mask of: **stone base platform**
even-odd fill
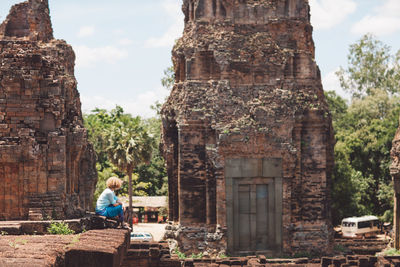
[[[170,255],[168,242],[130,242],[130,236],[128,230],[122,229],[107,229],[103,230],[92,230],[81,234],[65,236],[56,235],[16,236],[8,235],[0,236],[0,267],[18,266],[31,267],[47,266],[62,267],[96,267],[132,267],[208,267],[282,267],[286,266],[297,267],[346,267],[351,266],[374,267],[383,267],[400,266],[400,256],[383,256],[353,255],[329,257],[323,257],[319,259],[298,258],[294,259],[269,259],[262,255],[258,256],[238,257],[218,259],[180,259],[175,255]]]
[[[118,223],[114,220],[105,218],[107,217],[92,214],[88,214],[90,215],[80,219],[62,220],[52,220],[30,221],[0,221],[0,234],[15,235],[40,235],[47,234],[47,230],[51,223],[56,222],[64,222],[68,224],[70,229],[74,230],[76,234],[79,233],[90,230],[102,229],[113,228],[117,228]]]
[[[77,235],[26,235],[22,236],[8,235],[4,235],[0,237],[0,266],[5,267],[13,267],[17,266],[32,267],[44,266],[65,267],[63,266],[74,267],[82,266],[89,267],[115,267],[120,266],[129,246],[130,238],[129,231],[124,229],[106,229],[104,230],[93,230]]]

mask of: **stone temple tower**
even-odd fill
[[[400,248],[400,126],[396,132],[392,145],[391,154],[392,162],[390,168],[390,172],[392,176],[394,188],[395,195],[394,200],[394,246],[398,251]]]
[[[321,83],[320,72],[315,62],[308,0],[184,0],[185,27],[183,35],[172,50],[176,81],[172,91],[162,110],[163,124],[163,150],[168,169],[169,185],[169,218],[176,223],[174,235],[182,251],[225,250],[231,255],[262,253],[269,255],[291,254],[301,251],[326,253],[332,249],[332,229],[330,221],[330,184],[333,161],[333,133],[331,120]]]
[[[0,26],[0,220],[30,219],[35,220],[47,218],[68,218],[80,216],[92,206],[93,195],[97,178],[95,166],[96,158],[92,145],[88,143],[86,131],[83,126],[79,94],[74,73],[75,55],[71,47],[64,41],[54,39],[49,13],[48,0],[29,0],[12,7],[8,16]]]

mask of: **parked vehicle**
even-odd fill
[[[341,228],[343,237],[348,237],[352,238],[361,237],[373,236],[377,234],[379,231],[379,221],[377,217],[375,216],[364,216],[362,217],[356,217],[344,218],[342,221]]]
[[[153,241],[153,237],[151,233],[147,232],[131,232],[131,241],[147,241],[149,242]]]

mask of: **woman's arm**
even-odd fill
[[[115,203],[114,206],[123,205],[123,204],[119,199],[118,197],[114,195],[114,200],[116,201],[116,205]]]
[[[119,205],[116,200],[115,198],[116,198],[114,193],[111,191],[107,194],[107,197],[111,205],[116,206],[118,206]]]

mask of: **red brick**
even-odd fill
[[[277,249],[286,254],[292,254],[298,251],[330,252],[332,248],[332,230],[329,203],[330,178],[333,165],[333,132],[331,119],[321,83],[320,75],[315,61],[308,1],[304,0],[292,1],[227,1],[204,1],[184,0],[185,26],[183,37],[178,40],[172,52],[176,82],[167,101],[162,108],[163,128],[163,154],[167,164],[169,183],[169,218],[180,225],[175,232],[180,249],[188,253],[206,250],[211,253],[229,249],[233,242],[228,239],[229,233],[236,235],[226,219],[231,208],[228,190],[226,160],[237,159],[254,160],[261,163],[263,159],[279,159],[282,163],[282,247]],[[221,225],[222,238],[218,240],[206,240],[207,234],[215,235],[216,225]]]
[[[8,213],[0,212],[0,220],[27,219],[30,208],[43,210],[47,216],[52,216],[55,211],[65,211],[56,215],[60,218],[76,217],[83,214],[84,210],[90,209],[97,177],[95,169],[95,155],[92,147],[88,142],[83,124],[80,102],[73,71],[75,55],[71,47],[63,41],[54,39],[48,9],[48,1],[28,1],[12,7],[10,13],[0,28],[0,67],[1,85],[5,90],[0,95],[0,165],[2,169],[2,177],[7,183],[0,183],[0,209],[5,209]],[[51,73],[52,79],[61,81],[53,91],[64,94],[56,97],[49,96],[45,81]],[[76,114],[75,118],[67,118],[67,114]],[[21,23],[23,19],[32,23],[28,25]],[[21,25],[16,31],[12,25]],[[83,183],[86,188],[79,188]]]

